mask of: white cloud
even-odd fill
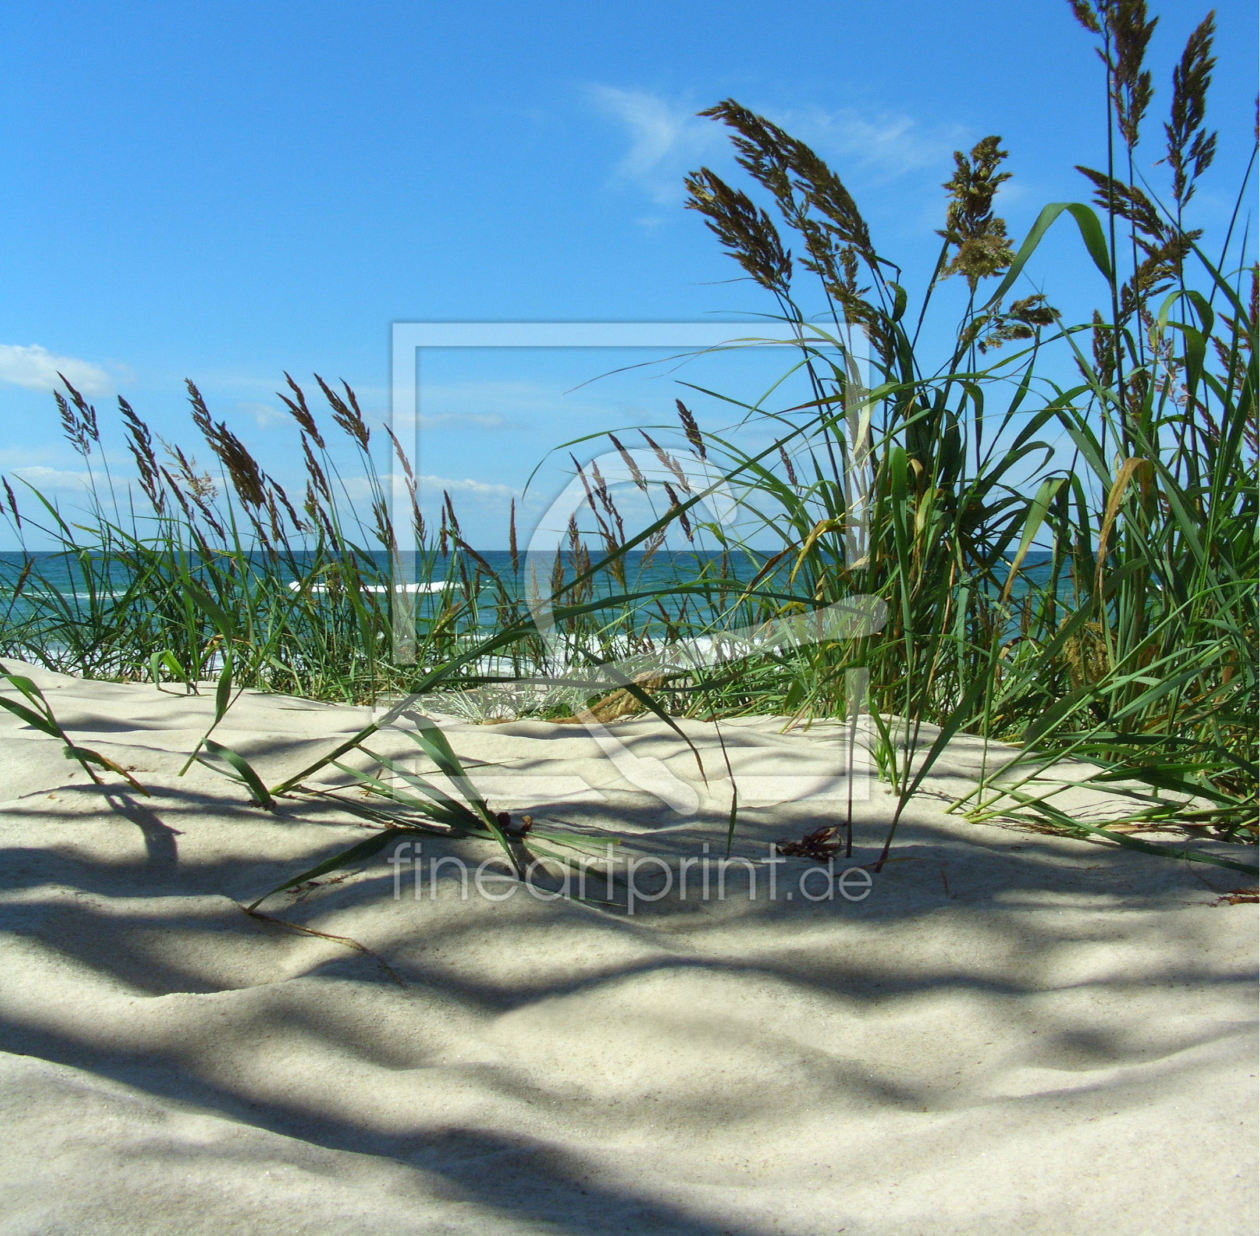
[[[418,480],[421,495],[426,504],[439,502],[442,491],[467,494],[477,498],[498,499],[504,500],[520,496],[519,490],[504,484],[484,482],[473,478],[455,478],[429,474],[420,474]],[[343,478],[342,485],[351,501],[368,500],[376,493],[372,479],[362,474]],[[382,477],[380,482],[389,494],[388,480]]]
[[[59,458],[68,457],[69,448],[59,442],[53,445],[36,444],[13,447],[0,447],[0,472],[13,471],[34,466],[43,463],[55,463]]]
[[[927,169],[946,179],[953,169],[952,154],[957,149],[970,149],[975,139],[962,125],[934,123],[926,126],[907,114],[894,112],[864,112],[847,107],[829,111],[819,108],[796,110],[770,116],[777,124],[812,147],[826,160],[834,160],[843,179],[843,163],[854,159],[863,168],[881,177],[895,177]]]
[[[13,469],[8,475],[12,478],[19,478],[41,494],[56,490],[82,491],[91,488],[93,477],[85,470],[62,469],[41,465],[29,465]],[[21,491],[15,489],[20,499]]]
[[[810,146],[845,179],[855,166],[869,176],[882,180],[928,169],[946,178],[952,169],[952,151],[971,147],[975,138],[959,124],[924,123],[906,113],[846,107],[830,110],[817,107],[789,109],[762,108],[752,105],[752,109]],[[693,104],[670,100],[646,91],[597,85],[588,87],[588,95],[597,108],[618,122],[627,132],[630,146],[615,167],[617,176],[635,183],[659,204],[679,205],[685,173],[730,152],[729,131],[717,121],[696,116]]]
[[[680,205],[683,198],[683,176],[725,148],[725,140],[715,122],[697,116],[695,105],[669,101],[647,91],[624,89],[606,85],[588,86],[588,96],[597,108],[620,124],[627,132],[630,146],[616,166],[616,176],[636,183],[661,205]]]
[[[62,373],[68,381],[86,397],[95,397],[111,393],[114,385],[105,370],[84,360],[52,353],[40,345],[0,345],[0,381],[30,389],[50,391],[60,386],[58,372]]]
[[[506,499],[519,495],[517,490],[507,485],[483,482],[472,478],[454,479],[433,475],[423,474],[418,478],[421,493],[432,495],[444,490],[454,493],[466,493],[477,497]]]
[[[291,423],[291,418],[288,412],[272,405],[256,401],[240,401],[235,406],[235,410],[251,417],[260,429],[264,429],[277,425]]]
[[[60,438],[41,443],[0,448],[0,473],[11,475],[31,475],[40,468],[46,473],[61,472],[70,475],[62,465],[75,468],[79,460],[78,452]],[[119,476],[133,466],[133,461],[128,451],[121,448],[103,448],[101,444],[93,443],[91,454],[92,467],[110,468]]]

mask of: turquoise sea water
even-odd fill
[[[121,560],[95,557],[88,569],[75,556],[53,551],[42,552],[0,551],[0,624],[25,612],[30,603],[58,598],[73,608],[124,596],[131,579],[130,568]],[[722,555],[713,552],[660,550],[650,556],[635,550],[626,555],[626,589],[642,593],[663,590],[676,581],[718,577]],[[522,595],[529,568],[523,557],[514,573],[511,554],[505,550],[484,550],[477,553],[518,598]],[[276,564],[276,581],[283,587],[308,577],[314,558],[296,554],[293,564]],[[439,559],[430,574],[411,568],[410,578],[419,577],[420,592],[437,591],[445,578],[454,578],[448,564]],[[1030,582],[1043,581],[1050,554],[1032,550],[1025,561]],[[757,565],[732,557],[728,561],[732,576],[743,583],[751,579]],[[379,581],[389,578],[387,555],[378,553],[371,555]],[[15,602],[14,587],[28,563],[32,564],[31,577]],[[609,579],[606,572],[599,577],[599,585],[608,586]],[[549,570],[540,567],[537,576],[545,581]],[[263,565],[262,557],[253,560],[260,570]],[[475,570],[476,563],[468,560],[469,571]],[[785,574],[779,581],[787,589]]]
[[[125,597],[132,580],[132,568],[123,560],[96,555],[90,561],[57,551],[38,552],[0,551],[0,626],[29,612],[31,607],[43,603],[64,604],[71,611]],[[717,576],[722,555],[705,551],[658,551],[650,555],[634,550],[625,556],[626,591],[650,593],[664,588],[674,581]],[[256,571],[273,570],[272,581],[282,587],[309,582],[318,590],[322,588],[313,555],[296,554],[291,562],[274,562],[269,569],[261,554],[250,559]],[[514,572],[511,554],[505,550],[484,550],[477,554],[517,600],[523,595],[531,567],[522,554]],[[445,581],[457,586],[460,579],[451,559],[438,559],[427,572],[421,564],[407,567],[399,579],[409,578],[418,582],[417,596],[439,595]],[[387,592],[391,566],[385,553],[371,554],[361,573],[372,592]],[[757,566],[730,560],[733,577],[744,582],[752,578]],[[533,575],[545,584],[549,579],[551,562],[540,563]],[[602,571],[596,581],[597,592],[612,588],[611,576]],[[28,563],[32,569],[16,598],[15,587]],[[470,575],[477,573],[478,565],[473,558],[464,559]],[[483,577],[483,587],[488,588],[490,581]]]
[[[127,606],[148,604],[154,599],[135,583],[131,568],[123,559],[83,558],[59,552],[36,553],[0,552],[0,654],[21,656],[23,647],[29,647],[31,624],[48,628],[47,644],[63,646],[67,625],[109,632],[112,613]],[[707,551],[658,551],[649,555],[637,550],[626,555],[624,584],[602,571],[593,581],[594,597],[635,593],[633,628],[664,640],[674,636],[669,624],[677,613],[677,597],[664,607],[657,602],[677,582],[717,581],[722,573],[722,556]],[[410,570],[417,628],[430,624],[455,600],[466,597],[453,560],[436,558],[428,571]],[[250,586],[273,588],[281,600],[292,589],[309,588],[316,598],[329,594],[312,555],[298,555],[286,563],[268,563],[260,556],[250,560],[255,576]],[[752,580],[760,561],[729,558],[724,590],[692,596],[687,602],[690,631],[716,618],[742,583]],[[518,615],[531,576],[547,591],[551,562],[541,563],[532,573],[528,562],[519,560],[515,572],[509,551],[489,550],[478,555],[503,584]],[[502,599],[489,579],[481,578],[474,606],[460,610],[458,631],[463,637],[483,637],[503,621]],[[362,576],[375,602],[384,608],[399,581],[390,581],[388,557],[380,552],[363,563]],[[1030,555],[1027,581],[1013,595],[1016,602],[1028,587],[1044,581],[1048,554]],[[785,568],[760,585],[785,595],[803,593],[789,584]],[[464,568],[472,579],[485,572],[472,558],[464,558]],[[596,627],[613,619],[613,609],[590,619]],[[330,613],[339,603],[332,596],[327,603]],[[227,559],[216,564],[221,572]]]

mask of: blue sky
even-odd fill
[[[914,305],[935,258],[953,152],[999,133],[1014,177],[998,200],[1012,236],[1021,238],[1044,202],[1088,197],[1074,164],[1104,165],[1100,65],[1064,0],[848,0],[771,10],[761,3],[516,4],[252,3],[104,5],[51,2],[10,8],[0,41],[3,299],[0,303],[0,473],[23,476],[72,506],[81,465],[61,440],[48,382],[58,366],[91,395],[102,415],[122,393],[161,436],[195,448],[181,381],[187,377],[281,480],[294,478],[295,431],[275,396],[286,370],[311,389],[313,373],[351,383],[371,421],[389,416],[391,324],[397,321],[694,321],[772,312],[684,202],[683,175],[704,163],[737,177],[721,127],[693,113],[728,96],[784,125],[830,161],[856,197],[881,250],[901,263]],[[596,382],[572,389],[624,360],[612,353],[448,352],[421,360],[420,468],[433,492],[449,485],[473,544],[504,545],[506,504],[550,448],[569,437],[672,416],[673,378],[654,368],[647,388]],[[1217,165],[1198,193],[1196,221],[1210,231],[1224,226],[1253,133],[1258,18],[1251,0],[1218,3],[1218,62],[1208,118],[1221,132]],[[1142,153],[1148,166],[1159,157],[1172,63],[1206,7],[1165,0],[1149,59],[1158,89]],[[1091,273],[1065,232],[1033,276],[1057,305],[1092,307]],[[534,479],[536,501],[564,485],[563,455]],[[695,380],[756,385],[753,364]],[[702,423],[721,424],[720,409],[704,408]]]

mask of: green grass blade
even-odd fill
[[[245,785],[256,804],[268,810],[274,810],[275,804],[274,799],[247,760],[234,750],[208,737],[202,740],[205,750],[213,759],[208,761],[204,755],[197,755],[197,761],[224,775]]]

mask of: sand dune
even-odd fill
[[[893,862],[847,897],[805,858],[777,863],[773,896],[767,884],[772,843],[853,816],[859,863],[876,856],[893,801],[878,783],[850,806],[837,726],[791,731],[764,717],[721,726],[742,799],[733,853],[756,862],[727,866],[724,896],[680,884],[684,860],[724,855],[730,792],[713,725],[684,723],[710,777],[702,782],[692,753],[657,721],[622,721],[602,734],[530,721],[483,728],[452,721],[447,733],[494,807],[592,836],[619,835],[621,870],[636,862],[633,914],[620,887],[608,906],[546,896],[501,879],[493,846],[431,838],[393,864],[382,854],[334,881],[269,898],[261,909],[324,937],[248,917],[240,905],[367,833],[329,800],[285,798],[271,814],[251,805],[242,788],[201,765],[177,773],[214,713],[212,699],[28,670],[75,741],[116,761],[152,792],[146,798],[110,775],[99,789],[52,739],[0,713],[0,1125],[0,1232],[668,1232],[672,1233],[1253,1232],[1257,1224],[1257,908],[1216,902],[1249,879],[1238,873],[959,819],[942,809],[998,753],[960,737],[925,782],[902,823]],[[215,733],[274,782],[358,728],[363,711],[246,693]],[[432,860],[459,857],[475,870],[465,897],[453,861],[434,876]],[[387,732],[378,750],[412,750],[401,733]]]

